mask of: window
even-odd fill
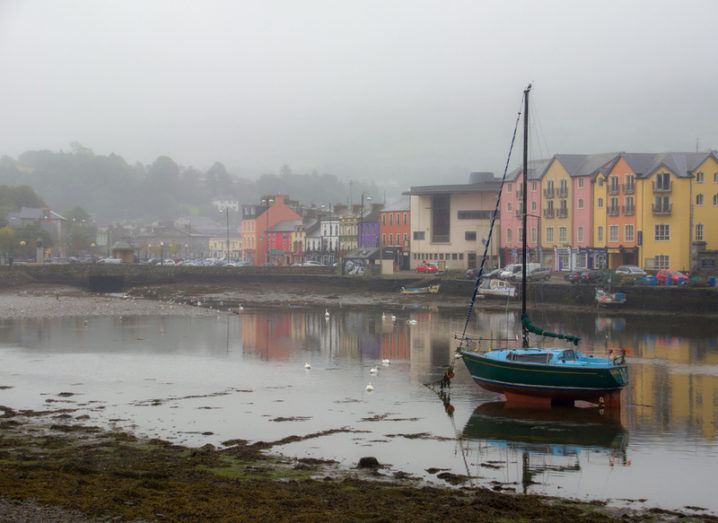
[[[531,184],[531,190],[532,192],[536,192],[537,190],[537,181],[532,181]],[[718,177],[718,172],[717,175]]]
[[[393,225],[393,214],[390,213],[389,216],[389,225]]]
[[[576,256],[576,268],[579,269],[586,269],[587,267],[587,253],[583,252],[585,253],[578,253]]]
[[[463,253],[459,253],[459,260],[463,260],[464,259],[464,255]]]
[[[425,232],[423,231],[414,231],[413,234],[413,240],[424,240],[425,238]]]
[[[531,208],[532,212],[535,212],[537,209],[537,203],[536,201],[532,201],[531,204]]]
[[[578,186],[579,188],[583,188],[584,186],[584,179],[585,178],[582,177],[578,178]]]
[[[477,237],[477,235],[476,231],[466,231],[465,234],[465,240],[468,241],[476,241]]]
[[[458,257],[457,253],[452,253],[451,255],[451,259],[453,260],[457,260],[458,258]]]
[[[523,228],[519,228],[518,231],[518,241],[522,242],[523,240]]]
[[[512,203],[510,202],[508,202],[507,207],[507,209],[509,212],[512,211]]]
[[[659,241],[663,241],[670,240],[670,228],[669,224],[655,224],[655,240]]]
[[[714,206],[718,205],[718,194],[714,194],[713,197],[713,204]]]
[[[584,207],[584,200],[582,199],[578,199],[578,201],[577,205],[578,209],[583,209]],[[582,179],[583,178],[579,179],[582,180]]]
[[[669,256],[667,255],[656,255],[654,259],[655,269],[669,269]]]
[[[603,226],[598,226],[597,231],[597,241],[599,242],[603,242],[604,240],[604,230]]]
[[[703,224],[696,224],[695,233],[695,237],[696,241],[703,241],[704,232],[704,228]]]
[[[443,253],[439,253],[439,259],[442,260],[444,259],[444,255]]]
[[[669,190],[671,186],[670,173],[658,173],[656,176],[656,181],[654,185],[654,189],[663,190]]]
[[[696,205],[703,205],[704,201],[704,195],[702,194],[697,194],[696,197]]]
[[[404,225],[407,225],[408,221],[407,223],[408,217],[408,213],[404,212],[403,215],[403,221]]]
[[[598,198],[597,203],[598,208],[603,208],[603,198]]]
[[[566,242],[567,240],[567,228],[562,226],[563,227],[559,227],[559,241],[562,242]]]
[[[384,214],[382,214],[382,224],[385,225],[386,223],[386,215]]]
[[[703,183],[704,181],[704,173],[702,172],[698,172],[696,175],[696,183]]]
[[[619,227],[616,225],[610,225],[609,228],[609,241],[612,242],[617,242],[619,239]]]
[[[553,227],[547,227],[546,230],[546,241],[548,242],[552,242],[554,241],[553,234]]]
[[[403,233],[403,241],[406,242],[407,242],[408,236],[407,238],[407,233]]]
[[[384,232],[382,235],[382,242],[385,246],[386,244],[386,235]]]
[[[431,225],[431,242],[443,243],[448,242],[450,238],[450,194],[432,194]]]
[[[602,187],[604,182],[604,181],[603,177],[599,176],[597,179],[597,183],[599,187]]]
[[[512,192],[512,184],[510,181],[507,185],[507,192]]]
[[[578,227],[577,232],[577,241],[579,242],[583,242],[584,240],[584,228],[582,227]]]
[[[717,172],[715,173],[714,174],[714,183],[718,183],[718,172]]]
[[[457,219],[491,219],[493,212],[492,210],[465,210],[463,211],[457,211]],[[510,201],[508,210],[511,210]]]
[[[392,245],[393,245],[393,235],[391,232],[389,235],[389,244]]]
[[[611,176],[610,178],[609,191],[613,192],[617,192],[619,187],[618,180],[618,176]]]
[[[531,232],[531,240],[532,242],[536,242],[537,240],[537,229],[536,227],[532,227]]]
[[[507,243],[510,244],[511,244],[512,240],[512,229],[507,229],[506,233]]]
[[[634,241],[634,226],[631,224],[626,224],[624,228],[624,240],[628,242],[630,242]]]

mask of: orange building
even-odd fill
[[[402,198],[402,199],[386,207],[380,212],[379,223],[380,243],[381,247],[394,247],[399,249],[395,260],[398,266],[404,269],[408,269],[410,262],[410,236],[411,228],[410,203],[408,198]]]
[[[245,260],[250,261],[254,266],[263,265],[267,262],[269,245],[267,241],[266,231],[275,225],[284,221],[301,219],[300,215],[288,205],[286,196],[282,195],[264,196],[261,201],[261,205],[255,206],[244,206],[243,211],[243,226],[242,230],[245,249]],[[245,231],[245,221],[247,222]]]
[[[605,236],[608,258],[608,265],[611,269],[624,264],[637,265],[638,257],[636,218],[636,172],[626,159],[625,155],[621,155],[610,170],[605,174],[599,174],[595,183],[605,184],[605,202],[596,202],[600,209],[602,205],[605,211],[595,216],[597,229],[603,225],[603,231],[601,236]],[[599,223],[602,217],[606,223]]]

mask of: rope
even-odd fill
[[[501,196],[506,179],[518,129],[521,116],[521,110],[519,110],[517,117],[503,174],[498,190],[496,202],[494,211],[492,215],[487,239],[484,247],[484,251],[469,306],[467,310],[465,323],[463,329],[458,349],[459,352],[464,346],[466,339],[466,332],[468,328],[476,301],[479,287],[481,283],[490,245],[496,219],[499,215]],[[524,177],[528,174],[524,172]],[[523,98],[521,107],[523,107]]]

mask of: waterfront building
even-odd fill
[[[313,220],[308,223],[305,223],[304,230],[304,261],[314,261],[322,263],[322,251],[321,220]]]
[[[256,266],[267,263],[269,250],[269,239],[265,231],[283,221],[300,220],[300,216],[294,208],[294,202],[290,202],[285,195],[269,195],[262,197],[260,205],[243,206],[243,243],[245,247],[245,260],[250,261]]]
[[[346,215],[348,212],[346,205],[337,205],[333,207],[329,206],[329,215],[325,215],[320,221],[321,255],[320,262],[326,265],[329,265],[338,262],[338,255],[340,248],[339,244],[340,234],[340,217]]]
[[[357,248],[378,248],[380,244],[380,222],[381,210],[384,204],[374,203],[368,208],[360,209],[361,216],[359,217],[357,227]]]
[[[468,184],[421,186],[411,187],[408,193],[410,197],[410,218],[411,228],[410,251],[413,265],[426,261],[451,269],[458,270],[476,267],[483,253],[488,236],[491,218],[495,210],[497,194],[501,183],[490,173],[473,173]],[[495,237],[489,248],[488,267],[498,265],[499,239]]]
[[[286,266],[295,263],[294,259],[295,255],[293,237],[297,227],[301,227],[302,223],[302,219],[280,221],[266,229],[265,233],[267,237],[268,260],[271,265],[275,265]]]
[[[718,244],[718,155],[714,152],[707,155],[694,170],[692,182],[693,224],[691,270],[708,270],[715,271],[718,267],[716,263]],[[710,256],[703,256],[707,251],[713,251]]]
[[[400,199],[392,203],[380,211],[380,226],[381,248],[389,247],[395,250],[395,258],[396,266],[405,269],[410,269],[410,242],[409,237],[411,233],[410,212],[410,202],[408,197],[405,196]]]
[[[238,261],[242,259],[242,236],[234,231],[231,231],[229,239],[229,246],[227,245],[227,236],[216,236],[208,238],[209,252],[209,256],[214,259],[229,261]]]

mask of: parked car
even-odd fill
[[[647,273],[639,267],[634,265],[623,265],[616,268],[615,273],[620,275],[629,276],[634,276],[638,278],[645,276]]]
[[[434,273],[438,272],[438,266],[425,261],[416,266],[416,271],[420,273]]]
[[[498,269],[488,270],[485,269],[482,279],[485,280],[497,278],[503,269],[499,268]],[[468,279],[475,280],[478,276],[479,270],[478,266],[474,268],[471,268],[466,271],[466,278]]]
[[[97,263],[104,264],[121,264],[122,262],[123,261],[119,258],[103,258],[97,261]]]
[[[506,266],[502,272],[501,272],[499,278],[507,280],[520,280],[522,277],[522,264],[511,264]],[[536,263],[527,263],[527,274],[533,271],[541,268],[540,264]]]
[[[607,275],[606,271],[594,270],[585,270],[583,271],[572,271],[565,276],[566,280],[572,283],[582,283],[586,284],[595,283],[599,283],[606,279]]]
[[[546,281],[550,280],[551,276],[551,271],[547,268],[539,267],[530,271],[527,275],[527,281]]]
[[[677,285],[685,285],[689,279],[687,275],[678,271],[672,271],[663,269],[658,271],[656,275],[656,279],[658,284],[668,285],[672,284]]]
[[[320,267],[324,266],[319,262],[317,261],[313,261],[309,260],[311,261],[305,261],[302,265],[302,266],[307,267]]]

